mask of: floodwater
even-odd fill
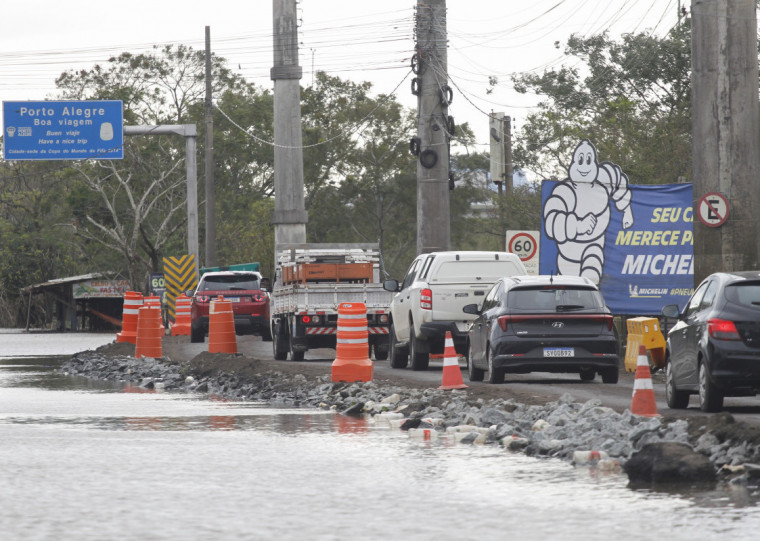
[[[112,334],[23,334],[0,330],[0,536],[10,540],[196,539],[329,540],[395,539],[444,540],[507,538],[568,541],[651,539],[666,535],[667,540],[757,539],[760,523],[759,496],[743,487],[721,487],[709,492],[660,492],[631,490],[624,474],[604,474],[556,460],[531,458],[494,447],[410,440],[406,433],[321,411],[271,408],[261,404],[212,400],[204,396],[151,392],[54,373],[61,357],[113,341]]]

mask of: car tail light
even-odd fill
[[[260,294],[256,294],[252,296],[254,302],[261,302],[265,299],[264,295]]]
[[[708,331],[711,337],[721,340],[741,340],[741,337],[734,323],[731,321],[719,319],[710,319],[708,322]]]
[[[427,310],[432,310],[432,289],[427,288],[420,290],[420,308]]]
[[[614,320],[612,315],[604,315],[599,318],[599,321],[604,324],[606,324],[608,330],[612,331],[614,324]]]
[[[512,321],[512,317],[510,316],[500,316],[497,320],[500,327],[501,327],[502,331],[507,332],[508,322]]]
[[[209,296],[205,295],[198,295],[200,296],[196,296],[197,301],[201,303],[205,303],[209,302],[210,298]]]
[[[311,318],[309,315],[305,315],[301,317],[301,319],[302,323],[307,324],[311,322]]]

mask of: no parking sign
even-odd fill
[[[515,254],[522,260],[528,275],[539,275],[539,247],[540,231],[521,231],[511,230],[506,232],[506,250]]]

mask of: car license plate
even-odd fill
[[[574,348],[544,348],[544,357],[574,357]]]
[[[226,297],[225,300],[235,303],[240,302],[240,297]]]

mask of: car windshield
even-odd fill
[[[255,290],[260,289],[259,281],[255,275],[251,275],[239,276],[232,275],[228,276],[216,276],[203,280],[200,289],[202,291],[246,290]]]
[[[733,284],[726,287],[725,292],[726,299],[730,302],[735,304],[739,304],[756,308],[760,308],[760,282],[752,282],[746,281]]]
[[[604,304],[601,295],[597,290],[586,288],[550,286],[538,286],[540,287],[520,288],[509,291],[507,299],[507,305],[513,308],[523,310],[559,311],[567,311],[602,308]]]

